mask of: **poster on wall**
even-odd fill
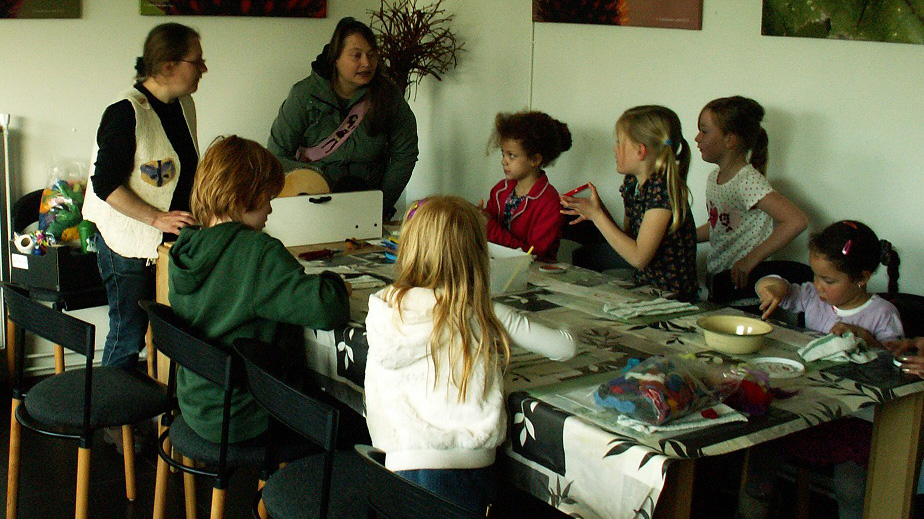
[[[875,41],[924,44],[924,0],[763,0],[762,35]]]
[[[81,18],[81,0],[0,0],[0,18]]]
[[[703,0],[616,0],[606,1],[584,0],[533,0],[533,22],[544,22],[615,25],[700,30],[702,26],[702,10]]]
[[[140,0],[140,15],[184,15],[229,16],[281,17],[325,18],[327,13],[327,0],[171,0]]]

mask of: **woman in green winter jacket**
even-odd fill
[[[286,171],[304,168],[317,169],[334,192],[376,189],[383,190],[383,212],[385,217],[391,217],[395,211],[394,206],[409,180],[418,156],[416,119],[402,93],[383,73],[375,36],[368,26],[348,16],[340,20],[330,41],[312,64],[312,75],[295,84],[281,107],[272,127],[267,147],[282,163]]]

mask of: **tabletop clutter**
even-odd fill
[[[735,404],[730,407],[755,415],[763,414],[773,397],[771,392],[767,375],[759,370],[742,365],[707,363],[693,356],[669,355],[665,356],[655,356],[639,361],[630,362],[624,372],[615,378],[601,384],[594,393],[594,401],[598,406],[652,426],[661,426],[696,411],[702,411],[703,418],[714,419],[719,418],[719,411],[712,408],[724,402]]]

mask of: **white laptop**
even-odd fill
[[[271,201],[272,212],[268,217],[264,232],[280,240],[286,247],[343,241],[348,238],[365,239],[379,238],[383,235],[382,224],[382,214],[383,196],[381,190],[369,191],[307,195],[278,198]]]

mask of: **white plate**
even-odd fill
[[[542,264],[539,266],[539,270],[544,273],[553,274],[558,274],[563,273],[568,270],[569,266],[568,264],[558,263],[556,264]]]
[[[749,360],[745,363],[750,366],[765,371],[771,379],[780,378],[794,378],[803,375],[805,371],[804,365],[797,361],[785,358],[775,357],[762,357]]]

